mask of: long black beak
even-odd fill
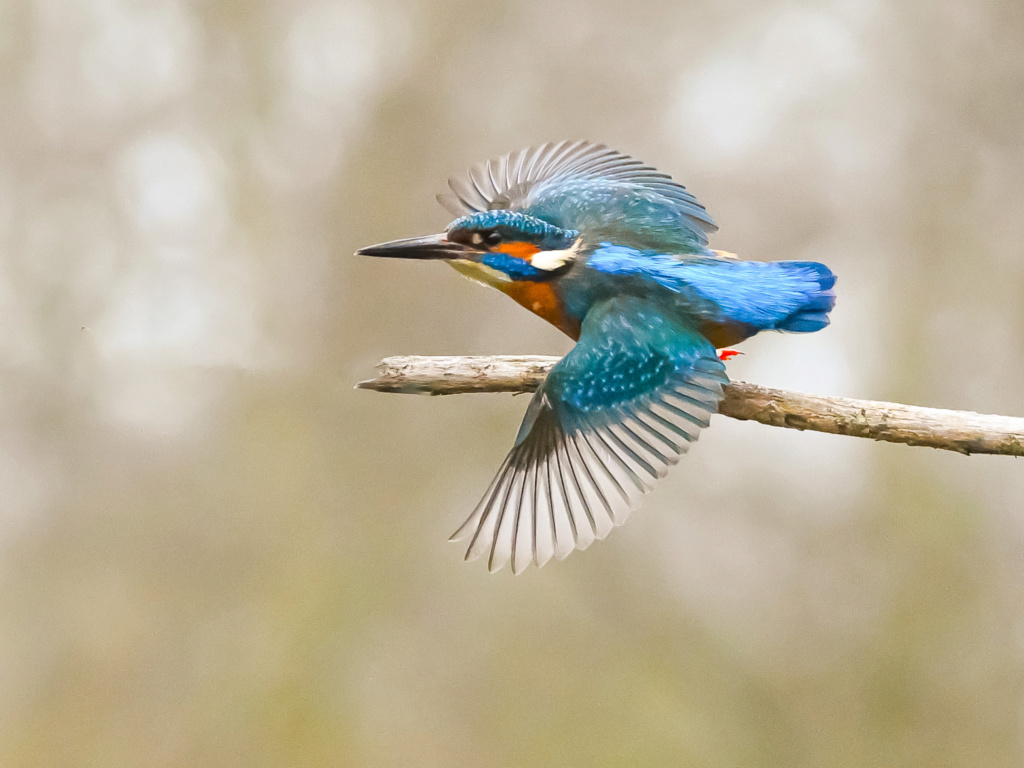
[[[468,259],[481,252],[470,246],[447,240],[444,234],[408,238],[370,246],[357,251],[355,255],[362,255],[378,257],[419,259]]]

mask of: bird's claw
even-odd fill
[[[737,350],[731,349],[722,349],[718,351],[718,355],[719,359],[723,361],[727,361],[732,358],[736,356],[744,354],[743,352]]]

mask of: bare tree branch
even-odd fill
[[[1024,456],[1024,418],[927,408],[893,403],[809,395],[735,381],[728,386],[719,410],[723,415],[742,420],[753,420],[767,425],[853,436],[954,451],[964,454],[993,454]],[[358,383],[358,388],[387,392],[437,395],[488,392],[522,393],[535,391],[558,358],[545,356],[454,356],[450,357],[394,356],[380,361],[378,378]]]

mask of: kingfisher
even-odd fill
[[[510,562],[514,573],[584,549],[623,523],[638,502],[694,442],[717,410],[728,378],[719,352],[765,330],[806,333],[826,328],[835,302],[835,277],[827,266],[813,261],[747,261],[707,247],[717,225],[696,197],[668,175],[599,143],[562,141],[511,153],[476,166],[466,176],[449,179],[449,190],[436,198],[455,218],[441,234],[397,240],[363,248],[356,255],[445,261],[463,275],[497,289],[574,339],[575,347],[553,367],[533,396],[512,447],[481,500],[451,540],[468,540],[467,561],[484,556],[492,573]]]

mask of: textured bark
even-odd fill
[[[927,408],[902,404],[803,394],[734,381],[726,389],[726,394],[718,409],[721,414],[741,420],[752,420],[773,426],[854,436],[954,451],[964,454],[994,454],[1024,456],[1024,418]],[[536,390],[558,358],[546,356],[394,356],[380,361],[378,378],[359,383],[356,387],[384,392],[438,395],[486,392],[522,393]]]

